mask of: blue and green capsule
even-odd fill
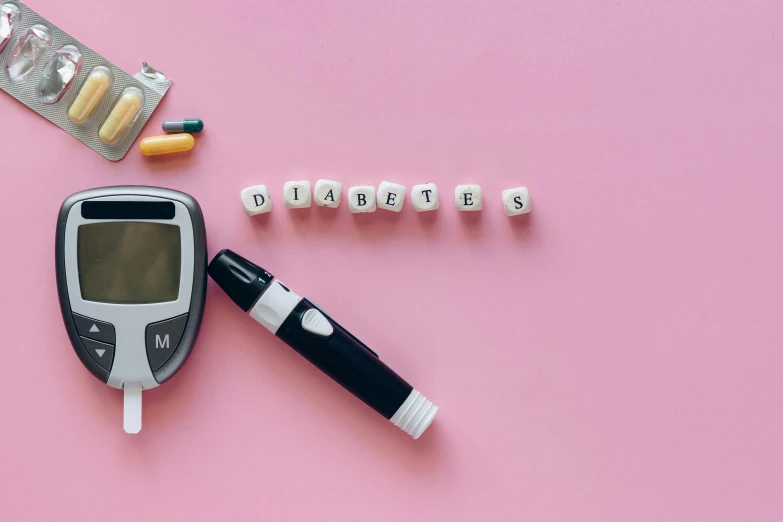
[[[193,118],[181,120],[167,120],[163,122],[162,127],[165,132],[170,133],[197,133],[203,131],[203,124],[202,120]]]

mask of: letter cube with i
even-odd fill
[[[248,216],[253,216],[258,214],[270,212],[272,207],[272,203],[265,185],[258,185],[245,188],[241,192],[241,198],[244,209]]]
[[[377,193],[377,206],[380,208],[396,212],[400,212],[402,210],[405,199],[406,187],[402,185],[385,181],[383,181],[379,186]]]
[[[458,210],[463,211],[477,211],[482,210],[483,206],[482,195],[482,191],[480,185],[471,184],[467,185],[458,185],[455,189],[455,204]]]
[[[340,182],[324,179],[320,179],[315,183],[314,192],[314,199],[317,206],[336,208],[340,205],[342,192],[342,185]]]
[[[351,213],[364,213],[375,212],[377,207],[376,202],[376,192],[374,186],[354,186],[349,188],[348,197],[349,209]]]
[[[289,181],[284,184],[284,200],[286,208],[307,208],[311,206],[312,202],[311,186],[309,181]]]
[[[502,198],[505,212],[509,216],[524,214],[528,213],[532,210],[529,192],[526,187],[519,187],[510,189],[504,190],[502,194]]]
[[[439,208],[439,197],[437,188],[434,183],[428,183],[416,185],[412,188],[411,195],[411,199],[413,207],[416,212],[419,212],[435,210]]]

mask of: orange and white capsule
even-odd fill
[[[195,141],[192,135],[188,133],[179,133],[148,137],[141,140],[140,145],[140,149],[143,155],[150,156],[180,152],[184,152],[192,149],[195,145]]]
[[[104,144],[111,145],[117,143],[127,129],[131,127],[136,120],[140,112],[144,102],[144,96],[141,90],[136,87],[127,87],[122,92],[109,115],[99,131],[99,138]]]

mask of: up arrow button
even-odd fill
[[[73,314],[74,325],[79,335],[80,336],[101,342],[114,345],[116,343],[115,338],[115,330],[112,324],[76,314]]]

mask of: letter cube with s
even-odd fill
[[[528,213],[532,210],[529,192],[526,187],[519,187],[510,189],[504,190],[502,194],[502,198],[505,212],[509,216],[524,214]]]

